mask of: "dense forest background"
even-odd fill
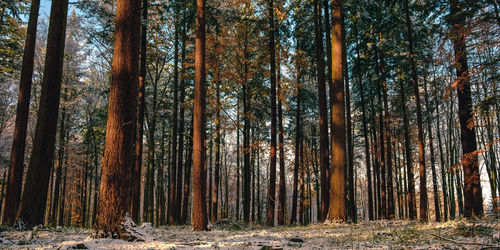
[[[135,222],[151,222],[155,225],[190,223],[193,209],[193,181],[206,190],[206,210],[211,223],[224,218],[271,225],[316,223],[327,219],[349,221],[383,219],[413,219],[441,221],[498,212],[500,140],[499,49],[500,20],[497,0],[469,1],[434,1],[416,0],[382,1],[226,0],[208,1],[206,7],[206,101],[204,117],[206,124],[206,173],[204,183],[192,180],[194,103],[195,75],[196,2],[183,0],[142,0],[140,42],[135,45],[141,54],[137,69],[139,73],[137,120],[134,130],[134,158],[132,182],[126,183],[131,198],[130,213]],[[112,71],[116,2],[109,0],[70,1],[52,0],[52,11],[61,11],[59,17],[42,15],[32,18],[34,2],[7,0],[0,4],[0,174],[3,224],[13,225],[20,214],[27,224],[40,224],[91,227],[96,223]],[[27,88],[26,144],[17,164],[24,165],[16,182],[8,171],[12,164],[19,88],[27,39],[28,20],[37,20],[33,70],[31,88]],[[36,140],[37,120],[41,117],[51,117],[54,133]],[[59,35],[51,35],[50,27],[63,22]],[[12,177],[17,190],[9,196],[7,184]],[[54,98],[60,101],[55,110],[46,108]],[[327,203],[334,193],[345,201]],[[343,159],[338,157],[337,145],[343,145]],[[29,198],[29,189],[35,191],[37,199]],[[40,212],[30,213],[30,206],[39,207]],[[29,168],[43,169],[28,176]],[[43,83],[48,81],[47,94],[43,94]],[[340,206],[335,217],[332,204]],[[63,53],[55,54],[62,43]],[[56,71],[46,70],[53,64]],[[341,188],[331,189],[337,183]]]

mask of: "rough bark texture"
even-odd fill
[[[269,41],[270,63],[271,101],[271,141],[270,160],[269,183],[267,210],[267,220],[266,224],[273,227],[274,223],[276,189],[276,121],[276,69],[275,60],[274,21],[274,0],[268,0],[269,23],[270,27],[269,32]]]
[[[15,222],[16,214],[20,201],[23,174],[24,168],[24,161],[27,127],[29,112],[29,108],[33,69],[35,50],[37,26],[39,8],[40,4],[40,0],[32,0],[26,35],[25,45],[23,54],[21,75],[18,96],[18,103],[16,113],[16,118],[8,174],[8,180],[2,219],[2,224],[12,226]]]
[[[206,4],[205,0],[197,0],[196,17],[196,33],[195,56],[195,78],[193,118],[193,209],[193,216],[192,221],[194,230],[207,230],[208,216],[207,218],[206,195],[206,167],[205,162],[206,158],[205,141],[206,128],[205,105],[205,31],[205,16]]]
[[[112,65],[110,90],[104,154],[102,162],[102,172],[98,205],[99,208],[96,229],[99,235],[118,237],[127,240],[134,240],[134,236],[127,232],[122,224],[127,220],[130,198],[131,176],[134,164],[133,156],[136,115],[136,105],[138,79],[140,16],[140,1],[126,0],[118,0],[116,10],[116,27],[114,45],[114,53]]]
[[[343,42],[342,21],[342,2],[339,0],[332,0],[332,78],[334,95],[329,98],[333,98],[333,105],[331,108],[331,117],[333,125],[332,130],[334,134],[331,149],[331,167],[329,179],[330,191],[329,200],[329,204],[327,220],[332,221],[345,221],[346,217],[346,202],[345,197],[346,175],[346,151],[345,110],[344,94],[343,73],[343,51],[342,47]]]
[[[68,0],[54,0],[52,2],[44,70],[38,115],[33,144],[33,149],[30,158],[30,162],[26,176],[18,217],[27,225],[37,225],[43,223],[43,218],[45,213],[47,192],[51,169],[55,148],[55,141],[59,108],[61,84],[66,27],[66,23],[68,4]]]
[[[454,47],[456,73],[457,77],[458,98],[460,129],[462,152],[463,154],[461,159],[464,173],[464,216],[468,218],[475,216],[483,216],[484,212],[482,196],[482,191],[480,183],[480,177],[477,154],[473,154],[477,147],[473,117],[471,90],[466,50],[465,37],[463,26],[463,19],[454,18],[455,22],[452,25],[452,40]],[[459,0],[450,0],[450,14],[455,15],[462,11],[463,7]]]

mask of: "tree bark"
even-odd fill
[[[277,82],[278,88],[278,125],[279,133],[278,131],[279,137],[279,164],[280,172],[279,189],[278,220],[278,225],[284,225],[285,223],[286,196],[286,185],[285,183],[286,179],[285,170],[285,162],[284,141],[283,118],[282,98],[283,98],[282,94],[281,79],[280,64],[281,66],[280,58],[281,60],[280,50],[278,50],[278,84]]]
[[[474,123],[473,122],[473,112],[470,81],[469,76],[464,29],[463,24],[464,20],[460,19],[454,18],[455,22],[452,23],[452,40],[454,48],[456,73],[457,77],[459,113],[461,142],[462,150],[463,154],[461,159],[464,173],[464,216],[468,218],[476,216],[483,216],[484,214],[482,195],[482,191],[480,183],[480,177],[477,154],[473,153],[477,148]],[[463,7],[459,0],[449,0],[450,6],[450,14],[455,15],[462,11]]]
[[[357,55],[357,68],[358,80],[362,110],[362,121],[364,140],[365,154],[365,158],[367,173],[366,171],[367,176],[368,206],[369,220],[374,220],[373,202],[372,187],[372,179],[370,156],[370,148],[368,134],[367,126],[365,101],[363,84],[362,80],[361,65],[361,60],[359,52],[359,46],[358,42],[356,47]]]
[[[400,87],[400,92],[403,110],[403,123],[405,142],[405,153],[407,173],[408,189],[407,198],[409,210],[409,216],[411,220],[417,219],[416,199],[415,194],[415,184],[411,159],[411,153],[409,133],[409,124],[407,115],[406,100],[406,96],[404,92],[404,88],[402,80],[399,81]]]
[[[15,223],[16,213],[19,206],[21,193],[23,173],[24,169],[24,160],[27,128],[32,80],[36,40],[37,25],[40,0],[32,0],[26,35],[25,45],[23,54],[21,74],[18,95],[18,103],[16,113],[16,118],[10,160],[5,200],[2,219],[2,224],[10,226]]]
[[[274,39],[275,35],[274,24],[274,0],[268,0],[269,23],[270,27],[269,32],[269,41],[270,63],[271,101],[271,139],[270,162],[269,182],[267,210],[267,220],[266,224],[273,227],[274,223],[275,208],[276,188],[276,120],[276,75],[275,52],[275,43]]]
[[[131,177],[134,161],[133,155],[134,149],[134,137],[135,131],[138,75],[140,16],[140,1],[118,0],[116,12],[116,27],[114,45],[114,54],[112,64],[111,83],[108,110],[104,156],[102,162],[102,173],[99,198],[99,210],[96,228],[99,236],[117,235],[120,239],[135,240],[134,236],[123,227],[122,223],[127,220],[130,204],[130,194]]]
[[[194,230],[207,230],[207,225],[208,221],[206,203],[206,193],[205,189],[206,183],[206,151],[205,140],[206,128],[205,105],[205,44],[205,20],[206,0],[196,0],[196,33],[195,56],[195,83],[194,106],[193,111],[194,115],[193,120],[193,217],[192,221]]]
[[[300,98],[301,90],[300,74],[301,68],[297,62],[297,71],[296,76],[297,74],[296,101],[296,118],[295,139],[294,164],[293,181],[292,202],[291,217],[290,224],[295,224],[297,220],[297,199],[298,191],[297,193],[298,183],[298,173],[300,166],[300,156],[299,152],[301,140],[301,108],[300,110],[301,102],[301,96]]]
[[[146,67],[147,28],[146,21],[147,23],[148,0],[142,0],[142,13],[141,36],[140,59],[138,104],[136,141],[135,162],[135,166],[133,174],[132,194],[131,215],[134,222],[139,223],[140,198],[141,180],[142,159],[143,153],[143,136],[144,132],[143,128],[144,124],[145,102],[145,89]]]
[[[174,53],[174,78],[173,85],[172,128],[171,154],[170,177],[169,195],[168,202],[167,214],[168,220],[168,224],[172,225],[179,221],[178,216],[176,212],[178,211],[176,202],[177,172],[177,141],[178,129],[177,125],[178,121],[178,70],[179,67],[178,62],[179,55],[178,51],[179,35],[179,12],[178,7],[175,7],[175,18]]]
[[[66,29],[66,23],[68,4],[68,0],[54,0],[52,2],[44,70],[38,116],[30,161],[25,180],[24,187],[18,214],[19,220],[23,221],[26,225],[37,225],[43,223],[43,219],[46,206],[46,200],[51,169],[55,148],[55,141],[59,108],[65,37]]]
[[[321,221],[325,220],[328,212],[329,188],[328,180],[329,172],[329,156],[328,152],[329,148],[328,144],[328,116],[326,100],[325,71],[323,45],[323,38],[321,24],[321,9],[319,0],[314,0],[314,10],[315,30],[316,64],[318,87],[319,129],[320,127],[320,146],[321,192]]]
[[[331,168],[329,176],[329,206],[327,220],[332,221],[346,221],[346,215],[345,186],[346,182],[346,142],[345,119],[345,111],[343,75],[343,39],[342,22],[343,18],[342,9],[342,2],[339,0],[332,0],[332,71],[333,93],[333,106],[330,107],[331,111],[331,117],[333,126],[332,129],[334,134],[331,149]]]

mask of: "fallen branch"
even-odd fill
[[[440,239],[454,243],[460,245],[474,245],[486,247],[496,248],[500,248],[500,245],[493,245],[480,243],[472,242],[464,242],[458,241],[448,238],[434,234],[431,233],[431,235]]]

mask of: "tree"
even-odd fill
[[[408,34],[409,50],[409,58],[411,70],[412,79],[412,83],[416,108],[417,119],[418,137],[419,159],[420,187],[420,220],[424,222],[428,222],[428,208],[427,183],[425,163],[425,150],[423,138],[422,115],[417,75],[414,59],[413,42],[413,36],[410,17],[409,11],[408,0],[405,0],[405,10],[407,30]]]
[[[43,222],[46,205],[47,195],[51,169],[55,148],[55,142],[60,96],[61,84],[66,26],[68,4],[68,0],[53,0],[51,7],[51,11],[44,69],[38,116],[30,161],[26,176],[21,202],[18,213],[19,220],[28,225],[37,225]]]
[[[35,50],[38,16],[40,0],[32,0],[26,34],[26,38],[22,62],[22,68],[18,94],[18,104],[16,114],[16,119],[14,131],[14,137],[12,145],[7,186],[5,198],[5,202],[2,219],[2,224],[11,225],[15,222],[16,214],[20,201],[24,164],[24,160],[26,140],[26,134],[28,121],[30,98],[32,79]]]
[[[205,123],[206,119],[205,114],[205,28],[205,20],[206,0],[196,0],[196,33],[195,56],[195,78],[193,119],[193,216],[192,220],[194,230],[207,230],[207,225],[208,221],[206,203],[206,167],[205,163],[206,159],[205,140],[206,128]]]
[[[346,183],[346,148],[345,113],[343,73],[343,51],[342,47],[344,37],[342,27],[343,17],[341,0],[332,0],[332,79],[334,95],[329,98],[333,98],[333,104],[330,108],[332,122],[334,126],[332,129],[334,134],[331,149],[331,167],[329,179],[330,192],[329,197],[329,204],[327,220],[332,221],[345,221],[346,217],[345,185]]]
[[[266,224],[269,226],[273,226],[274,222],[276,190],[276,124],[276,75],[275,52],[275,43],[274,39],[275,35],[274,24],[274,0],[268,0],[269,36],[270,78],[271,88],[270,92],[271,98],[271,140],[270,161],[269,184],[268,190],[267,209],[267,219]]]
[[[468,67],[466,46],[463,22],[463,16],[461,16],[465,3],[462,3],[458,0],[449,0],[450,10],[451,38],[454,49],[456,74],[457,78],[456,82],[458,99],[460,128],[460,135],[462,151],[462,162],[464,177],[464,216],[468,218],[484,215],[482,195],[482,191],[480,183],[480,175],[477,154],[474,152],[477,148],[475,128],[473,118],[473,112],[469,71]]]
[[[142,0],[142,18],[143,20],[141,26],[140,65],[139,78],[138,99],[137,122],[136,142],[135,161],[135,165],[133,175],[131,213],[132,219],[137,223],[139,223],[140,197],[141,171],[142,167],[143,147],[143,138],[144,132],[143,128],[144,124],[145,105],[145,91],[146,69],[147,47],[147,24],[148,0]]]
[[[319,120],[320,136],[320,153],[321,185],[321,220],[325,219],[328,211],[329,189],[328,181],[329,171],[329,167],[328,160],[329,156],[328,151],[328,131],[326,97],[325,74],[325,69],[323,51],[323,36],[321,30],[321,8],[319,0],[315,0],[314,3],[315,36],[316,58],[318,89]]]
[[[104,155],[102,162],[102,174],[100,187],[97,223],[95,227],[97,237],[112,237],[127,240],[138,240],[140,236],[134,235],[128,226],[133,223],[129,217],[131,176],[134,163],[133,155],[136,117],[137,89],[139,79],[138,70],[139,63],[140,23],[140,1],[126,0],[118,0],[116,10],[116,27],[114,45],[114,53],[112,62],[111,81],[108,109]]]

